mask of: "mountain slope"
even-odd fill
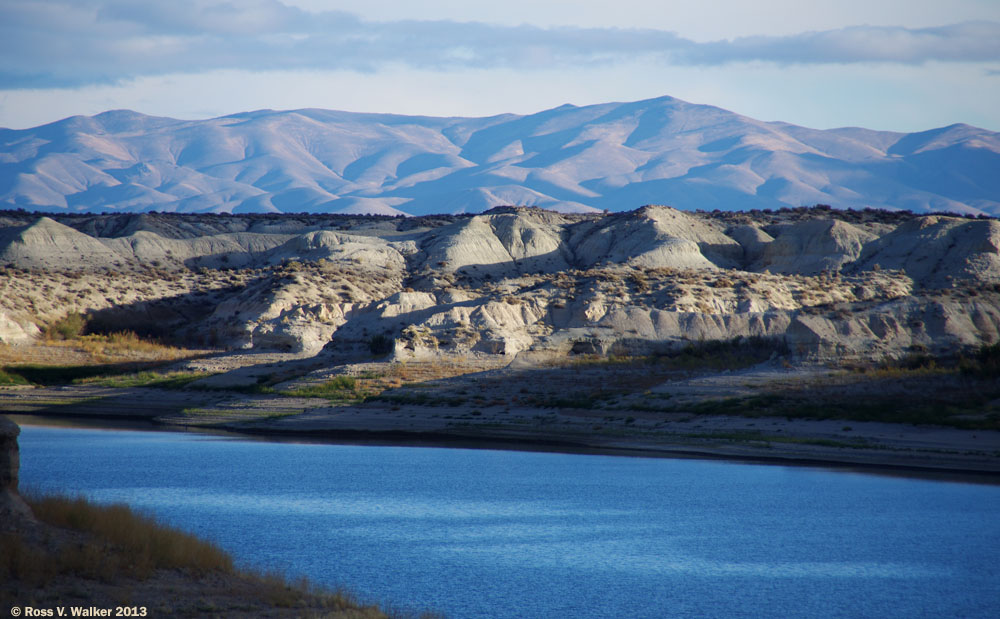
[[[684,209],[733,210],[823,203],[845,208],[873,207],[1000,214],[1000,134],[960,124],[908,135],[855,128],[817,130],[776,122],[762,122],[717,108],[666,97],[638,102],[561,107],[526,116],[503,115],[486,118],[443,118],[353,113],[321,110],[259,111],[200,121],[184,121],[119,111],[68,119],[28,130],[0,130],[0,206],[52,211],[325,212],[400,214],[479,212],[500,204],[536,205],[561,211],[628,210],[649,203],[670,204]]]

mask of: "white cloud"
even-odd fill
[[[334,11],[311,13],[275,0],[256,0],[238,5],[217,0],[176,0],[170,3],[109,0],[10,0],[0,6],[0,88],[58,87],[117,82],[137,77],[222,70],[335,70],[376,71],[393,64],[443,71],[459,69],[508,68],[524,71],[565,67],[607,65],[642,58],[664,65],[708,65],[760,61],[788,64],[834,64],[876,62],[916,64],[932,61],[967,62],[1000,61],[1000,23],[983,21],[928,28],[858,26],[788,35],[762,35],[702,43],[663,29],[561,26],[505,25],[447,20],[412,20],[364,21],[351,14]]]
[[[804,3],[799,0],[615,0],[504,0],[427,0],[417,3],[390,0],[247,0],[241,2],[210,0],[0,0],[0,126],[29,127],[70,115],[122,108],[181,118],[202,118],[253,109],[314,107],[417,114],[478,116],[505,112],[530,113],[567,102],[577,104],[634,100],[667,94],[691,101],[713,104],[761,119],[779,119],[815,127],[854,125],[916,131],[957,121],[1000,130],[1000,114],[991,103],[1000,100],[999,5],[995,0],[954,0],[946,4],[929,0],[845,0]]]

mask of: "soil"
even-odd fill
[[[854,402],[860,406],[879,398],[912,402],[914,406],[936,397],[958,401],[964,392],[1000,392],[997,380],[973,381],[955,372],[864,374],[816,365],[790,366],[778,359],[739,370],[678,370],[640,363],[590,361],[557,365],[543,359],[521,359],[504,367],[453,365],[437,360],[425,363],[358,362],[337,364],[329,358],[238,352],[187,362],[178,367],[204,366],[222,374],[177,390],[72,385],[46,388],[19,387],[0,389],[0,409],[16,414],[77,419],[144,420],[164,429],[184,427],[299,440],[457,445],[566,451],[597,451],[630,455],[722,457],[793,463],[862,466],[1000,476],[1000,431],[971,426],[900,423],[839,417]],[[358,389],[345,400],[286,395],[290,391],[320,384],[340,376],[352,377]],[[827,417],[799,415],[798,407],[832,402],[842,406]],[[747,409],[742,403],[765,397],[781,399],[784,409]],[[962,418],[983,421],[995,405],[994,401]],[[268,387],[255,394],[255,385]]]

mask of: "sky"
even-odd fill
[[[120,109],[184,119],[208,118],[258,109],[316,108],[440,116],[485,116],[503,113],[529,114],[568,103],[578,105],[671,96],[695,103],[711,104],[762,120],[779,120],[815,128],[854,126],[899,131],[919,131],[961,122],[1000,132],[1000,0],[654,0],[341,0],[0,0],[0,127],[27,128],[71,116]]]

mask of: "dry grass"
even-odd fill
[[[201,376],[174,373],[168,374],[154,374],[148,371],[176,360],[194,358],[208,354],[213,351],[178,348],[143,339],[131,332],[120,332],[107,335],[92,335],[76,336],[69,339],[50,339],[29,345],[12,345],[0,344],[0,386],[37,384],[46,385],[77,383],[93,383],[116,387],[147,386],[179,387]]]
[[[141,371],[136,373],[122,374],[109,374],[84,377],[73,380],[73,384],[90,384],[109,387],[123,388],[140,387],[149,387],[169,389],[180,389],[199,379],[211,376],[205,372],[186,372],[180,371],[164,372]]]
[[[42,340],[32,345],[14,345],[0,344],[0,365],[89,365],[132,362],[170,361],[198,357],[214,351],[179,348],[143,339],[130,332],[123,332],[106,335],[88,335],[66,340],[54,339]]]
[[[62,552],[60,558],[66,567],[75,573],[98,570],[97,578],[112,577],[125,574],[141,579],[148,578],[155,569],[184,569],[196,574],[218,571],[231,574],[234,570],[232,558],[217,546],[186,533],[162,524],[151,517],[135,513],[129,507],[120,504],[105,506],[92,504],[82,497],[72,498],[57,496],[28,496],[28,501],[37,518],[51,525],[93,534],[97,541],[80,548],[78,552]],[[96,552],[99,561],[92,561]]]
[[[86,335],[66,340],[46,340],[46,346],[62,347],[83,352],[89,355],[95,363],[112,363],[124,360],[174,360],[191,357],[204,352],[174,347],[143,339],[132,332],[127,331],[103,335]]]
[[[0,368],[0,386],[23,385],[27,385],[31,383],[21,375],[15,372],[8,372],[1,367]]]
[[[286,395],[298,397],[315,397],[324,398],[335,401],[353,401],[360,400],[372,393],[366,389],[363,389],[355,378],[347,376],[336,376],[331,379],[319,384],[311,385],[283,392]]]
[[[232,604],[234,595],[257,607],[289,609],[289,616],[383,618],[390,616],[375,606],[361,604],[352,594],[341,590],[331,591],[316,587],[304,578],[293,581],[276,572],[261,573],[237,568],[228,554],[216,545],[161,523],[154,518],[137,513],[124,505],[95,505],[83,498],[29,495],[25,498],[39,520],[64,532],[45,535],[45,541],[27,540],[20,534],[4,533],[0,538],[0,594],[18,591],[29,600],[34,596],[31,591],[50,591],[67,577],[99,582],[101,586],[123,587],[121,595],[136,595],[134,580],[144,582],[166,573],[183,573],[190,579],[190,591],[208,595],[198,603],[201,610],[224,610]],[[212,600],[211,586],[223,586],[222,597]]]

